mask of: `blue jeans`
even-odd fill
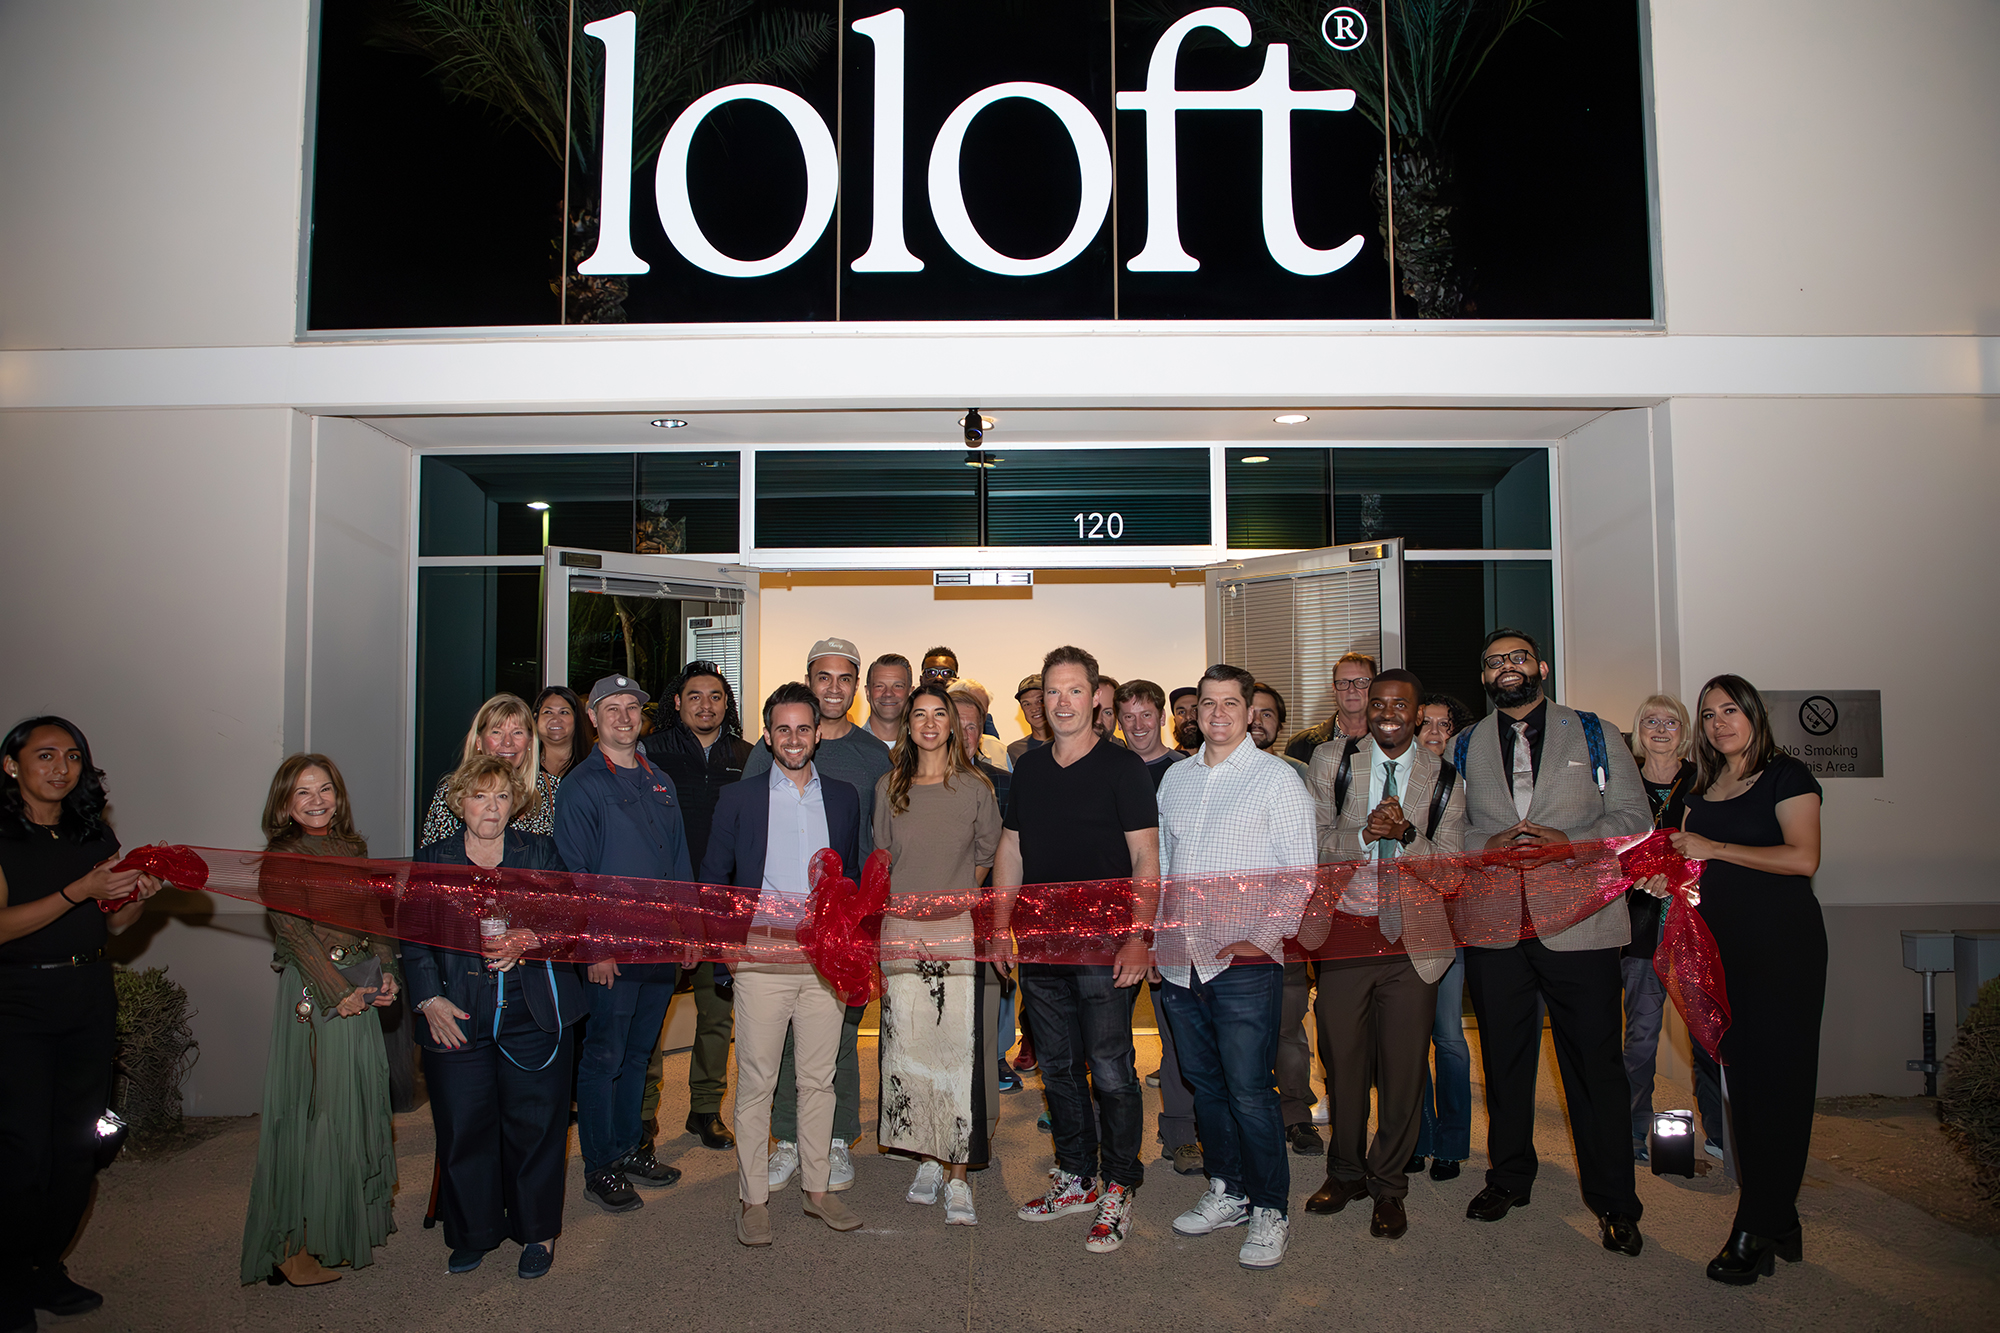
[[[1470,1158],[1470,1125],[1472,1105],[1470,1087],[1470,1057],[1462,1020],[1465,956],[1461,946],[1454,961],[1437,985],[1437,1010],[1432,1039],[1436,1077],[1424,1079],[1421,1121],[1416,1156],[1462,1162]]]
[[[1143,1183],[1142,1146],[1145,1098],[1136,1071],[1131,1026],[1134,992],[1113,986],[1113,968],[1103,965],[1023,964],[1019,971],[1019,995],[1029,1020],[1051,1121],[1056,1158],[1062,1171],[1135,1189]]]
[[[1206,1175],[1238,1187],[1253,1207],[1287,1211],[1290,1178],[1284,1126],[1275,1069],[1283,1009],[1284,968],[1279,964],[1233,965],[1206,983],[1194,975],[1192,988],[1169,982],[1161,988],[1175,1037],[1181,1076],[1192,1087]]]
[[[1621,956],[1620,964],[1624,993],[1625,1030],[1624,1037],[1624,1065],[1631,1092],[1631,1127],[1634,1144],[1646,1143],[1653,1115],[1652,1099],[1656,1074],[1657,1051],[1663,1020],[1664,990],[1650,959]]]
[[[640,1144],[647,1064],[658,1038],[677,982],[678,968],[675,964],[624,965],[610,987],[585,982],[590,1011],[578,1067],[576,1085],[579,1140],[586,1173],[608,1168]]]

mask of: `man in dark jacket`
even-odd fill
[[[673,721],[645,738],[641,747],[651,761],[671,778],[678,793],[692,864],[699,867],[705,853],[718,792],[740,779],[753,747],[742,738],[742,721],[732,687],[719,665],[711,661],[691,661],[672,688]],[[696,1025],[689,1069],[690,1110],[685,1131],[699,1134],[704,1145],[714,1149],[733,1149],[736,1140],[719,1113],[727,1087],[727,1064],[733,1032],[733,1009],[727,986],[727,969],[722,967],[723,989],[718,994],[718,964],[705,960],[691,971],[691,991],[696,1010]],[[648,1068],[642,1114],[648,1138],[656,1134],[663,1068],[662,1043],[658,1039]]]
[[[592,688],[587,709],[599,738],[596,748],[575,765],[558,790],[554,836],[563,861],[573,872],[686,882],[694,877],[674,782],[639,752],[644,704],[651,697],[629,678],[615,675],[602,678]],[[671,1186],[682,1173],[657,1161],[640,1128],[645,1072],[679,973],[675,963],[623,965],[608,959],[588,965],[585,972],[590,1013],[577,1079],[579,1142],[584,1159],[586,1196],[609,1212],[626,1212],[642,1205],[630,1185]]]

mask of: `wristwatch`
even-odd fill
[[[1413,822],[1406,821],[1403,832],[1398,836],[1397,841],[1406,848],[1414,841],[1417,835],[1417,831]]]

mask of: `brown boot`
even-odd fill
[[[303,1249],[278,1265],[278,1270],[290,1285],[302,1287],[324,1284],[340,1280],[341,1274],[325,1269],[310,1252]]]

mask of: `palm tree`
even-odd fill
[[[634,98],[634,171],[643,170],[656,156],[672,117],[689,102],[728,83],[804,77],[832,42],[833,24],[829,16],[786,9],[762,0],[550,0],[394,0],[391,14],[373,27],[372,43],[425,57],[448,94],[484,105],[504,121],[520,126],[577,180],[596,181],[600,170],[604,47],[580,33],[582,23],[629,9],[636,14],[638,35]],[[594,202],[572,203],[557,247],[569,320],[581,323],[623,323],[627,278],[577,276],[574,267],[594,250],[598,218]]]
[[[1393,160],[1376,164],[1372,187],[1385,243],[1391,240],[1399,291],[1414,302],[1421,318],[1449,318],[1461,313],[1465,284],[1455,261],[1452,226],[1457,171],[1447,142],[1451,118],[1496,47],[1513,28],[1530,19],[1547,0],[1383,0],[1389,16],[1388,69],[1390,95],[1384,108],[1381,33],[1371,33],[1367,43],[1350,52],[1337,51],[1322,38],[1323,0],[1244,0],[1243,8],[1254,21],[1287,37],[1295,60],[1327,86],[1353,89],[1358,112],[1393,141]],[[1390,180],[1394,190],[1393,239],[1387,209]]]

